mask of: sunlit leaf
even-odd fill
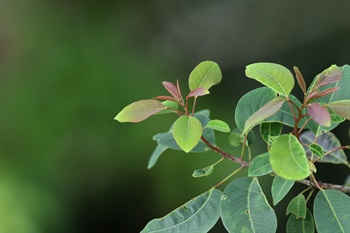
[[[267,201],[265,196],[260,186],[257,178],[242,177],[232,181],[225,189],[220,204],[221,219],[227,231],[231,233],[244,232],[267,233],[276,231],[277,227],[277,221],[275,213]]]
[[[172,83],[171,82],[163,81],[162,83],[163,85],[170,94],[174,97],[175,101],[180,102],[182,98],[180,93],[178,91],[177,86],[176,86]]]
[[[291,213],[298,219],[301,218],[305,218],[306,216],[306,203],[304,195],[300,194],[292,199],[288,205],[286,211],[286,215],[287,215]]]
[[[315,228],[314,224],[314,220],[311,212],[307,209],[306,212],[306,217],[297,219],[294,215],[291,215],[287,223],[286,229],[287,233],[314,233],[314,228]]]
[[[273,172],[269,159],[269,155],[267,151],[266,153],[264,153],[255,157],[251,163],[248,169],[248,175],[249,177],[262,176],[270,173]]]
[[[189,93],[186,98],[189,98],[199,96],[203,96],[211,93],[206,89],[204,88],[198,88],[194,90]]]
[[[307,160],[305,151],[303,147],[295,136],[291,134],[286,134],[278,137],[272,144],[270,150],[270,162],[275,173],[279,176],[285,179],[290,180],[300,180],[305,178],[309,176],[310,174],[309,166]]]
[[[226,122],[219,120],[212,120],[205,126],[208,128],[210,128],[218,131],[225,132],[227,133],[231,131],[230,128]]]
[[[221,190],[213,189],[195,198],[176,209],[167,215],[161,218],[154,219],[147,224],[141,233],[164,233],[187,232],[191,232],[195,233],[204,232],[208,232],[215,224],[220,217],[219,208],[220,201],[222,193]]]
[[[350,120],[350,98],[349,100],[345,100],[332,102],[327,105],[332,111],[340,116],[345,118],[349,120]]]
[[[155,149],[151,156],[149,161],[148,164],[147,168],[150,169],[155,165],[157,161],[160,156],[168,147],[166,147],[162,145],[158,144]]]
[[[254,126],[260,123],[267,118],[279,111],[286,99],[285,99],[278,97],[272,100],[267,103],[252,115],[249,117],[245,123],[243,131],[243,133],[245,133],[251,129]]]
[[[178,103],[174,102],[175,101],[165,100],[167,101],[163,101],[162,103],[165,107],[176,110],[178,107]],[[163,110],[157,113],[156,115],[164,114],[169,113],[173,113],[173,111],[166,109],[164,110]]]
[[[189,79],[189,87],[191,91],[192,91],[198,88],[204,88],[209,90],[213,85],[220,83],[220,82],[222,78],[222,74],[220,68],[217,63],[216,63],[212,61],[204,61],[197,65],[191,73]]]
[[[333,151],[334,149],[341,147],[341,145],[339,141],[335,135],[331,132],[328,132],[321,135],[317,138],[316,143],[323,148],[324,153],[331,151],[330,153],[326,155],[321,159],[316,162],[320,162],[327,163],[342,164],[348,164],[347,158],[343,150],[342,149]],[[310,131],[306,131],[301,134],[299,138],[302,143],[306,145],[309,145],[314,143],[315,139],[315,135]],[[312,154],[308,147],[309,146],[304,146],[304,148],[308,157],[310,158]]]
[[[141,100],[130,104],[123,109],[118,114],[114,119],[119,121],[120,122],[134,122],[134,123],[142,121],[155,114],[167,108],[159,101],[157,100]]]
[[[196,178],[202,177],[204,176],[208,176],[213,172],[214,168],[214,166],[212,165],[210,166],[208,166],[202,169],[198,169],[193,172],[192,176]]]
[[[260,82],[266,86],[272,89],[276,92],[282,95],[287,96],[289,95],[294,86],[294,78],[291,72],[285,67],[281,65],[272,63],[253,63],[255,64],[248,65],[245,72],[247,77],[254,79]]]
[[[336,232],[349,233],[350,231],[350,197],[342,192],[337,190],[322,190],[318,192],[314,201],[314,210],[313,210],[316,226],[316,228],[319,233],[330,232]]]
[[[320,145],[312,143],[312,144],[309,145],[308,148],[312,154],[313,154],[319,157],[323,157],[324,153],[323,149]]]
[[[294,180],[287,180],[282,178],[278,176],[275,176],[271,187],[271,191],[273,200],[273,204],[276,205],[282,200],[292,187],[294,184]]]
[[[326,107],[322,106],[318,103],[314,102],[316,103],[309,104],[307,107],[308,112],[312,119],[316,121],[319,124],[323,126],[329,127],[331,124],[331,120],[330,115]]]

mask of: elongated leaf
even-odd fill
[[[261,135],[265,142],[266,142],[269,144],[271,143],[281,134],[282,130],[282,124],[277,122],[270,122],[268,123],[262,123],[260,126],[260,131]]]
[[[341,79],[342,75],[342,70],[338,67],[336,65],[332,65],[332,66],[328,68],[321,73],[316,76],[314,81],[311,86],[311,89],[318,89],[319,87],[326,86],[326,85],[336,83]]]
[[[291,72],[285,67],[281,65],[272,63],[254,63],[246,67],[246,76],[250,78],[254,79],[260,82],[266,86],[272,89],[276,92],[282,95],[287,96],[289,95],[294,86],[294,78]]]
[[[239,129],[243,130],[245,123],[249,117],[270,101],[277,97],[274,91],[269,88],[265,87],[261,87],[253,90],[244,95],[238,102],[235,111],[235,120],[236,124]],[[267,119],[263,120],[263,122],[278,122],[289,126],[294,128],[295,121],[289,103],[285,102],[280,110],[276,113]],[[294,96],[290,94],[289,99],[295,103],[299,108],[302,105],[298,99]],[[305,117],[298,123],[300,128],[305,122]],[[292,107],[294,113],[297,113],[297,109],[293,106]]]
[[[189,87],[191,91],[192,91],[198,88],[204,88],[209,90],[213,85],[220,83],[220,82],[222,78],[222,74],[220,68],[217,63],[216,63],[212,61],[204,61],[197,65],[191,73],[189,79]]]
[[[258,176],[262,176],[270,173],[274,171],[273,170],[269,160],[269,155],[267,151],[266,153],[264,153],[255,157],[250,165],[248,169],[248,176],[251,177]]]
[[[225,189],[220,204],[220,211],[223,224],[228,231],[233,233],[242,232],[266,233],[275,232],[277,228],[277,221],[275,213],[267,201],[265,196],[260,186],[257,178],[241,177],[231,182]]]
[[[196,89],[195,89],[188,94],[186,98],[187,98],[187,99],[191,97],[202,96],[209,94],[211,93],[206,89],[204,88],[198,88]]]
[[[147,168],[150,169],[155,165],[158,159],[163,152],[166,151],[167,147],[166,147],[162,145],[158,144],[155,149],[150,158]]]
[[[318,192],[314,201],[314,215],[316,226],[316,228],[319,233],[330,232],[334,232],[349,233],[350,231],[350,197],[340,191],[336,190],[322,190]]]
[[[314,233],[314,227],[315,229],[313,217],[311,212],[310,212],[307,208],[305,220],[304,218],[300,218],[298,219],[293,215],[290,216],[286,227],[287,233]]]
[[[290,214],[291,212],[297,219],[301,218],[305,218],[306,216],[306,203],[304,195],[300,194],[292,199],[288,205],[286,211],[286,215]]]
[[[123,109],[118,114],[114,119],[119,121],[120,122],[134,122],[134,123],[142,121],[155,114],[167,108],[159,101],[157,100],[141,100],[130,104]]]
[[[175,121],[173,129],[173,135],[176,142],[180,147],[182,149],[187,153],[193,149],[197,144],[199,141],[202,134],[202,126],[200,122],[197,118],[190,116],[181,116]]]
[[[203,177],[204,176],[208,176],[213,172],[214,168],[214,167],[215,166],[212,165],[208,166],[202,169],[198,169],[193,172],[192,176],[195,178]]]
[[[253,127],[258,124],[262,122],[267,118],[279,111],[286,99],[285,99],[278,97],[272,100],[267,103],[261,108],[248,118],[244,126],[243,133],[245,133],[251,129]]]
[[[294,184],[294,180],[287,180],[282,178],[278,176],[275,176],[271,187],[271,191],[273,200],[273,204],[276,205],[283,199],[292,187]]]
[[[316,143],[323,148],[325,154],[326,153],[330,151],[331,151],[336,148],[339,148],[341,145],[339,141],[335,135],[331,132],[328,132],[321,135],[317,138]],[[349,164],[347,160],[347,158],[343,150],[341,149],[342,150],[337,150],[330,153],[326,155],[321,159],[316,162],[340,164]],[[302,143],[306,145],[314,144],[315,136],[311,131],[306,131],[301,134],[299,138]],[[308,157],[311,157],[312,154],[308,147],[309,146],[304,146],[304,148]]]
[[[141,232],[142,233],[164,233],[187,232],[199,233],[202,232],[208,232],[215,224],[220,217],[219,208],[220,201],[222,193],[221,190],[213,189],[195,198],[181,206],[162,218],[158,218],[153,220],[149,222]]]
[[[270,150],[270,162],[275,173],[279,176],[285,179],[290,180],[300,180],[305,178],[309,176],[310,172],[308,162],[305,151],[303,147],[295,136],[290,134],[279,136],[272,144]]]
[[[341,116],[349,120],[350,120],[350,98],[349,100],[345,100],[332,102],[327,105],[332,111],[340,116]]]
[[[163,81],[162,83],[165,88],[174,98],[176,102],[180,102],[182,98],[180,93],[179,92],[177,88],[177,86],[176,86],[172,83],[171,82]]]
[[[304,93],[306,93],[306,85],[303,77],[301,73],[298,68],[299,67],[295,67],[295,65],[293,68],[296,75],[297,80],[299,85],[303,92]]]
[[[205,126],[208,128],[210,128],[218,131],[225,132],[227,133],[231,131],[230,128],[226,122],[219,120],[212,120]]]
[[[308,112],[312,119],[316,121],[319,124],[323,126],[329,127],[331,124],[331,118],[329,113],[326,108],[326,107],[319,105],[321,104],[315,103],[313,103],[307,106],[307,108]]]

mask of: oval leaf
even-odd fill
[[[273,170],[269,160],[269,155],[267,151],[266,153],[264,153],[255,157],[250,165],[248,169],[248,176],[251,177],[258,176],[262,176],[270,173],[274,171]]]
[[[290,134],[279,136],[272,144],[270,150],[270,162],[275,173],[285,179],[290,180],[300,180],[305,178],[309,176],[310,174],[309,166],[305,151],[303,147],[295,136]]]
[[[323,126],[329,127],[331,124],[331,118],[329,113],[326,107],[322,106],[318,103],[311,103],[313,104],[309,104],[307,107],[308,112],[312,119],[316,121],[319,124]]]
[[[231,131],[230,128],[226,122],[219,120],[212,120],[205,126],[208,128],[209,128],[219,131],[227,133]]]
[[[314,227],[315,229],[313,217],[311,212],[307,209],[306,212],[306,216],[304,220],[304,218],[300,218],[298,219],[293,215],[290,216],[286,227],[287,233],[314,233]]]
[[[197,144],[199,141],[202,134],[202,126],[200,122],[197,118],[190,116],[181,116],[175,121],[173,129],[173,135],[176,142],[182,150],[186,152],[187,153],[193,149]]]
[[[276,205],[283,199],[292,187],[294,184],[294,180],[287,180],[282,178],[278,176],[275,176],[271,187],[271,191],[273,200],[273,204]]]
[[[267,201],[265,196],[260,186],[257,178],[252,178],[242,177],[232,181],[225,189],[220,204],[220,209],[222,221],[225,227],[228,231],[233,233],[242,232],[268,233],[277,231],[277,221],[275,213]]]
[[[282,94],[280,95],[288,96],[294,86],[294,78],[292,73],[285,67],[281,65],[272,63],[253,63],[255,64],[248,65],[245,72],[247,77],[254,79],[260,82],[266,86],[272,89],[276,92]]]
[[[118,114],[114,119],[119,121],[120,122],[134,122],[134,123],[142,121],[155,114],[167,108],[159,101],[157,100],[141,100],[130,104],[123,109]]]
[[[318,157],[323,157],[324,153],[323,149],[320,145],[312,143],[312,145],[311,143],[308,147],[311,153],[317,156]]]
[[[269,144],[273,142],[276,137],[277,137],[281,134],[282,130],[282,124],[277,122],[271,122],[267,123],[262,123],[260,126],[260,131],[261,135],[265,142]]]
[[[338,115],[347,119],[350,120],[350,98],[349,100],[345,100],[332,102],[327,105],[327,107],[331,109],[332,111]]]
[[[306,203],[304,195],[300,194],[292,199],[288,205],[286,211],[286,215],[290,214],[290,213],[294,214],[297,219],[306,217]]]
[[[212,165],[210,166],[208,166],[202,169],[198,169],[193,172],[192,176],[195,178],[203,177],[204,176],[208,176],[213,172],[214,168],[214,166]]]
[[[150,233],[154,232],[161,233],[188,232],[208,232],[215,224],[219,218],[219,208],[220,200],[222,192],[216,189],[213,189],[193,199],[170,213],[162,218],[155,219],[149,222],[141,232],[142,233]]]
[[[210,61],[204,61],[197,65],[191,73],[189,79],[189,86],[191,91],[192,91],[198,88],[202,88],[209,89],[214,85],[220,83],[220,82],[222,78],[222,74],[220,68],[217,63]]]
[[[318,192],[314,201],[314,215],[316,226],[316,228],[319,233],[330,232],[340,232],[344,233],[346,232],[350,232],[350,210],[350,197],[340,191],[336,190],[322,190]]]

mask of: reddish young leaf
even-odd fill
[[[160,100],[166,100],[175,101],[176,102],[174,98],[170,96],[157,96],[152,98]]]
[[[308,97],[307,96],[307,101],[315,100],[316,99],[329,94],[334,92],[340,89],[338,88],[340,87],[333,87],[335,88],[330,88],[325,90],[321,92],[314,91],[310,93]]]
[[[327,109],[323,106],[317,103],[313,103],[309,105],[308,104],[307,110],[308,108],[308,112],[311,118],[317,122],[319,124],[326,127],[330,126],[331,122],[331,118],[329,113]]]
[[[179,96],[180,97],[182,102],[183,102],[182,94],[180,89],[179,80],[177,80],[176,86],[177,84],[177,89]]]
[[[333,64],[330,68],[320,74],[317,78],[317,80],[315,84],[315,88],[317,89],[322,86],[328,85],[329,84],[334,83],[338,81],[342,78],[342,70],[338,67],[334,65]]]
[[[192,91],[187,95],[186,99],[197,96],[203,96],[211,93],[206,89],[204,88],[198,88]]]
[[[303,77],[301,73],[298,68],[299,67],[294,66],[293,69],[294,67],[294,72],[295,72],[298,83],[304,93],[306,93],[306,85]]]
[[[178,91],[178,89],[173,83],[165,81],[162,82],[163,85],[166,89],[174,98],[177,102],[180,102],[181,100],[181,96]]]

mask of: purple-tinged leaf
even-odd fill
[[[339,90],[339,87],[336,87],[332,88],[326,89],[321,92],[314,91],[310,93],[311,94],[307,97],[307,101],[309,101],[317,99],[323,96],[325,96],[338,90]]]
[[[336,65],[332,65],[332,66],[320,74],[316,77],[316,81],[314,85],[315,89],[317,89],[322,86],[328,85],[329,84],[338,82],[342,77],[342,70],[338,67]]]
[[[294,66],[293,69],[294,67],[294,72],[295,72],[298,83],[301,88],[304,94],[305,92],[306,94],[306,85],[303,77],[301,73],[298,68],[299,67]]]
[[[174,98],[177,102],[181,101],[181,95],[179,94],[177,86],[176,86],[172,83],[171,82],[163,81],[162,83],[163,85],[166,89]]]
[[[180,98],[181,98],[181,102],[183,102],[182,94],[180,89],[179,80],[177,80],[176,84],[178,93]]]
[[[244,126],[243,133],[241,134],[244,134],[249,131],[252,127],[258,124],[267,118],[279,111],[286,99],[279,97],[275,98],[268,102],[262,107],[247,119]]]
[[[344,100],[340,101],[337,101],[329,103],[327,106],[329,108],[335,113],[338,115],[347,119],[350,120],[350,100]]]
[[[174,98],[170,96],[157,96],[153,98],[159,100],[164,100],[175,101],[176,102]]]
[[[310,117],[314,120],[319,124],[327,127],[331,125],[331,118],[329,113],[326,107],[319,105],[321,104],[315,103],[311,103],[313,104],[309,104],[307,108],[309,113]]]
[[[203,96],[211,93],[206,89],[204,88],[198,88],[192,91],[187,95],[186,99],[193,97],[199,96]]]
[[[141,100],[130,104],[120,111],[118,114],[114,119],[119,121],[120,122],[131,122],[136,123],[142,121],[155,114],[167,108],[160,101],[156,100]]]

